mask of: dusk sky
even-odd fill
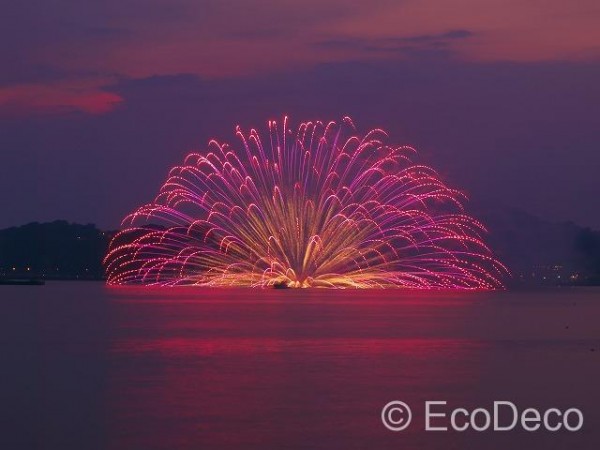
[[[546,219],[600,228],[600,2],[596,0],[437,0],[337,1],[105,0],[99,3],[68,0],[27,0],[5,4],[0,19],[0,189],[3,206],[0,227],[60,219],[114,228],[129,211],[153,198],[171,166],[180,163],[190,150],[201,151],[211,137],[235,143],[234,125],[264,128],[267,120],[289,115],[292,122],[315,119],[331,120],[351,115],[360,131],[383,126],[397,144],[411,144],[419,150],[417,161],[434,166],[450,185],[464,190],[474,202],[515,206]]]

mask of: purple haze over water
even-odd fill
[[[0,287],[1,425],[0,448],[81,449],[400,449],[507,449],[594,449],[600,446],[600,412],[598,408],[600,369],[600,290],[588,288],[519,292],[444,292],[389,290],[277,290],[108,288],[99,283],[54,282],[42,287]],[[450,407],[491,407],[493,400],[510,400],[520,408],[580,407],[586,420],[580,433],[557,432],[422,432],[424,400],[446,400]],[[391,433],[380,422],[381,407],[391,400],[402,400],[413,407],[413,424],[405,432]]]

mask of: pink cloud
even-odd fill
[[[195,0],[107,0],[94,5],[33,10],[14,3],[17,21],[8,14],[0,17],[0,38],[16,44],[0,51],[0,65],[6,66],[4,86],[0,91],[0,114],[57,113],[72,111],[99,114],[111,111],[122,99],[116,94],[103,90],[101,81],[82,81],[79,74],[116,74],[125,78],[141,78],[178,74],[194,74],[206,79],[243,78],[305,69],[322,64],[348,61],[395,60],[422,55],[450,57],[462,61],[480,63],[507,61],[523,63],[557,61],[594,61],[600,57],[600,3],[596,0],[580,0],[576,2],[524,0],[431,0],[427,2],[416,0],[307,0],[300,2],[269,0],[214,2]],[[67,77],[59,82],[47,82],[47,73],[36,67],[49,68]],[[25,84],[22,73],[32,75]]]
[[[22,84],[0,88],[0,115],[7,116],[15,116],[37,114],[48,114],[78,112],[83,112],[91,114],[102,114],[111,111],[123,100],[119,95],[103,90],[92,82],[76,83],[65,82],[46,84],[38,83]]]

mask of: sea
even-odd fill
[[[309,289],[301,290],[109,287],[100,282],[49,282],[44,286],[0,286],[0,449],[118,450],[349,449],[453,449],[596,450],[600,448],[600,289],[583,287],[496,291],[333,290]],[[493,430],[494,417],[505,427],[517,422],[511,430]],[[549,426],[562,428],[554,432],[544,427],[543,418],[548,409]],[[527,429],[522,426],[523,411],[532,408],[539,412],[526,414]],[[452,413],[459,429],[468,425],[464,432],[453,428]]]

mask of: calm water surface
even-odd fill
[[[360,291],[305,290],[301,291],[108,288],[101,284],[68,282],[36,287],[0,286],[0,449],[213,449],[590,449],[600,449],[600,290],[591,288],[563,289],[529,292],[459,293],[448,292]],[[584,412],[585,422],[581,432],[423,432],[424,400],[446,400],[450,407],[491,407],[493,400],[511,400],[521,408],[577,407]],[[398,398],[413,407],[413,423],[407,430],[394,434],[383,427],[379,415],[384,404]]]

